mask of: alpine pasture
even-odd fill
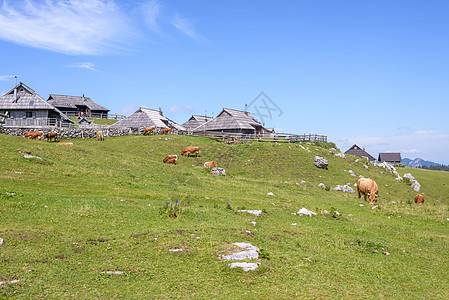
[[[449,299],[449,172],[397,168],[400,175],[410,172],[420,184],[426,202],[422,205],[413,203],[416,193],[406,181],[399,182],[387,171],[349,155],[345,159],[328,154],[331,144],[284,143],[247,143],[228,145],[204,138],[169,135],[110,137],[101,142],[91,139],[70,140],[74,145],[62,145],[0,134],[1,153],[0,176],[0,266],[0,297],[37,298],[214,298],[218,299],[367,298],[412,298]],[[220,256],[237,252],[236,242],[249,243],[259,248],[258,269],[246,272],[240,268],[231,269]],[[379,187],[378,207],[374,208],[354,194],[331,190],[337,185],[351,184],[353,190],[359,175],[374,179]],[[214,175],[202,164],[212,160],[227,171],[225,176]],[[200,147],[199,157],[180,156],[181,150],[189,146]],[[313,163],[316,154],[329,160],[328,170],[316,168]],[[163,164],[163,158],[173,154],[178,155],[178,165]],[[293,215],[302,208],[316,212],[313,217]],[[237,210],[263,210],[260,217]],[[36,157],[25,158],[24,152]],[[317,187],[322,182],[329,188]],[[358,176],[350,176],[350,169]]]

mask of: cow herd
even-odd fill
[[[194,154],[197,158],[199,154],[199,147],[185,147],[181,152],[182,157],[183,156],[185,155],[190,158],[190,154]],[[168,164],[172,164],[177,165],[177,160],[178,156],[176,155],[168,155],[163,159],[163,163]],[[203,166],[207,168],[219,167],[218,166],[218,165],[215,161],[211,161],[209,162],[205,162]]]
[[[379,191],[377,183],[373,180],[369,178],[360,178],[357,182],[357,186],[358,198],[360,199],[363,194],[366,203],[368,196],[369,198],[369,204],[373,205],[377,203],[377,199],[379,195]],[[44,137],[49,142],[53,140],[58,143],[58,134],[55,132],[49,132],[44,135],[42,131],[28,131],[22,136],[26,138],[42,140]],[[181,152],[182,156],[186,155],[189,158],[191,154],[198,158],[199,152],[199,147],[186,147]],[[163,159],[163,163],[177,165],[177,155],[168,155]],[[146,127],[142,134],[145,135],[154,134],[155,127]],[[424,203],[424,198],[420,193],[414,198],[414,202],[420,204]],[[211,167],[218,167],[218,164],[214,161],[204,162],[204,167],[210,168]],[[98,141],[104,141],[104,134],[101,130],[96,132],[96,137]],[[159,134],[169,134],[173,129],[173,125],[169,128],[163,129]]]

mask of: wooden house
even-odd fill
[[[74,122],[72,121],[60,111],[45,100],[33,90],[21,82],[19,84],[2,96],[0,98],[0,113],[8,112],[9,118],[4,120],[4,126],[22,126],[31,127],[54,126],[70,126],[68,125]]]
[[[192,115],[192,116],[189,120],[182,124],[182,126],[186,128],[188,130],[193,130],[198,127],[213,119],[212,117],[202,116],[196,115]]]
[[[205,132],[203,131],[214,132],[240,133],[247,134],[258,134],[267,133],[271,132],[261,123],[252,116],[249,112],[236,110],[232,109],[224,108],[217,116],[217,117],[201,125],[195,129],[194,128],[194,132]]]
[[[47,101],[49,103],[61,111],[68,116],[75,116],[82,115],[80,116],[99,118],[107,118],[110,110],[98,104],[91,100],[91,98],[83,96],[74,96],[62,95],[50,94],[50,95]]]
[[[378,160],[380,162],[386,162],[391,164],[395,166],[402,166],[402,161],[401,154],[399,153],[379,153]]]
[[[172,126],[179,131],[183,131],[186,129],[184,127],[165,117],[161,110],[155,110],[147,108],[141,107],[135,112],[129,116],[121,120],[110,126],[112,128],[129,128],[135,132],[139,132],[146,127],[150,127],[155,126],[156,130],[160,130]]]
[[[369,161],[374,162],[375,160],[376,159],[365,151],[365,150],[354,144],[354,145],[345,152],[345,154],[348,154],[353,155],[361,158],[365,157],[368,158]]]

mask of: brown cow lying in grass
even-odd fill
[[[154,126],[152,127],[146,127],[143,132],[142,135],[147,135],[148,133],[148,135],[150,134],[154,134],[155,127]]]
[[[367,178],[362,178],[357,181],[357,185],[358,197],[359,199],[363,193],[365,201],[367,201],[367,195],[369,195],[369,200],[370,198],[369,204],[374,204],[375,201],[377,205],[378,189],[378,187],[375,181],[371,179]]]
[[[104,141],[104,135],[102,131],[97,131],[96,133],[96,137],[98,141]]]
[[[43,132],[30,131],[26,132],[23,136],[23,137],[31,139],[36,139],[36,138],[40,140],[42,140],[42,138]]]
[[[187,157],[189,157],[190,153],[196,154],[196,157],[198,157],[199,151],[199,147],[186,147],[185,149],[181,151],[181,155],[183,155],[187,154]]]
[[[51,132],[53,133],[49,133],[45,134],[45,139],[46,137],[47,142],[50,142],[53,138],[55,142],[59,142],[58,138],[58,134],[55,132]]]
[[[173,164],[177,165],[177,155],[170,155],[166,156],[163,160],[164,163],[169,164]]]
[[[416,195],[414,199],[415,203],[422,204],[424,203],[424,198],[421,194],[417,194],[419,195]]]
[[[214,161],[209,161],[211,162],[206,162],[204,163],[204,167],[209,168],[214,167],[218,167],[218,164]]]

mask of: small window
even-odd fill
[[[32,112],[26,112],[26,118],[32,118],[33,116]]]

